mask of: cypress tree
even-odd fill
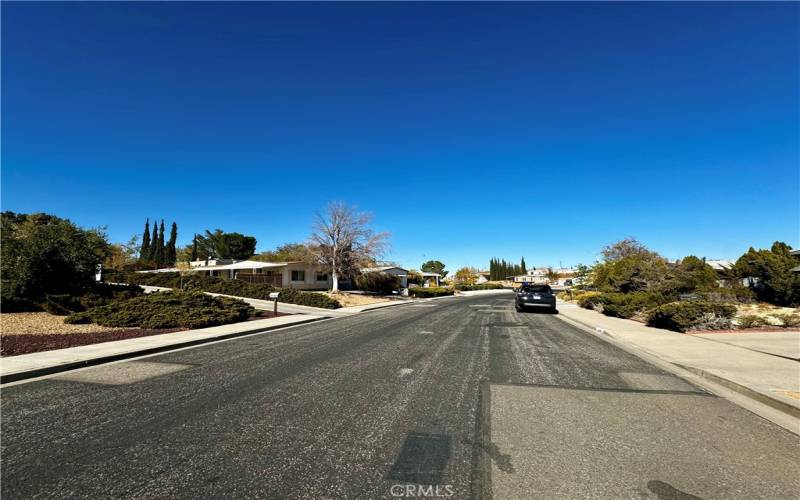
[[[169,241],[167,245],[166,258],[166,262],[169,266],[174,265],[177,259],[176,241],[177,239],[177,225],[174,221],[171,227],[171,231]]]
[[[151,236],[149,251],[147,260],[157,264],[158,244],[158,224],[154,221],[152,237]]]
[[[520,269],[521,267],[521,273],[519,274],[524,274],[527,272],[526,265],[524,257],[522,257],[521,260]]]
[[[149,260],[150,248],[150,239],[149,218],[148,218],[145,225],[140,250],[139,259],[140,261],[145,260],[143,261]]]
[[[192,247],[191,250],[190,261],[196,261],[198,258],[198,249],[197,234],[195,233],[193,237]]]
[[[154,259],[158,267],[162,267],[165,262],[166,258],[166,250],[164,240],[164,235],[165,231],[164,222],[162,218],[160,225],[157,244],[156,245],[156,254]]]

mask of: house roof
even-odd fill
[[[408,270],[405,269],[398,266],[378,266],[380,267],[362,268],[362,273],[373,272],[384,272],[393,269],[397,269],[402,271],[408,274]]]
[[[275,268],[280,268],[296,262],[280,262],[276,263],[247,260],[245,260],[222,265],[196,266],[191,267],[190,271],[207,271],[230,270],[243,270],[252,269]],[[176,272],[182,270],[174,266],[173,268],[165,268],[156,270],[138,271],[144,273],[161,272]]]
[[[730,269],[734,266],[735,262],[734,260],[724,259],[718,259],[716,260],[706,260],[705,262],[713,269],[717,271],[721,271]]]
[[[290,264],[286,262],[276,263],[255,261],[249,260],[244,261],[236,262],[235,263],[218,266],[210,266],[206,267],[202,266],[194,268],[197,270],[237,270],[252,269],[273,268],[284,267]]]
[[[424,277],[440,277],[441,279],[441,275],[437,273],[435,273],[419,271],[419,272],[416,273]]]

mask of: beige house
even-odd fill
[[[219,277],[225,279],[236,279],[254,283],[262,283],[281,288],[291,288],[305,290],[325,290],[331,288],[332,284],[330,273],[319,266],[300,261],[290,262],[263,262],[248,260],[217,259],[190,262],[192,272],[209,276]],[[144,273],[155,272],[175,272],[181,270],[177,268],[168,268],[154,271],[139,271]]]
[[[382,267],[364,268],[360,271],[363,273],[376,272],[392,275],[398,277],[400,281],[403,288],[408,288],[408,270],[395,266],[380,266]]]

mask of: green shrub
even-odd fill
[[[1,229],[0,234],[0,276],[4,290],[8,290],[10,296],[23,297],[35,303],[44,301],[47,294],[79,294],[94,283],[94,278],[97,267],[110,253],[110,248],[103,232],[98,229],[83,229],[66,219],[42,213],[22,214],[7,211],[0,214]]]
[[[286,288],[282,289],[270,289],[273,291],[280,291],[279,302],[329,309],[336,309],[341,307],[341,304],[336,300],[328,296],[321,293],[301,291],[295,289]]]
[[[5,313],[26,312],[39,312],[43,309],[41,305],[27,298],[17,295],[11,290],[4,287],[0,301],[0,310]]]
[[[715,302],[728,302],[751,303],[755,301],[755,293],[749,288],[742,286],[736,286],[732,287],[721,287],[698,291],[698,295],[704,300]]]
[[[742,329],[768,326],[769,324],[768,320],[763,317],[755,315],[746,315],[740,317],[736,319],[737,326]]]
[[[124,277],[126,283],[174,288],[179,288],[182,284],[184,290],[202,291],[255,299],[269,300],[269,294],[273,292],[280,292],[279,302],[330,309],[335,309],[342,306],[338,301],[320,293],[302,291],[289,288],[277,288],[264,284],[250,283],[239,280],[231,280],[200,275],[198,274],[181,277],[178,272],[165,272],[163,273],[130,273]]]
[[[708,321],[709,317],[732,319],[736,312],[735,306],[728,304],[716,303],[705,301],[683,301],[681,302],[672,302],[658,306],[648,313],[647,322],[649,326],[683,332],[696,327],[701,321]]]
[[[105,304],[114,300],[130,298],[142,295],[143,291],[139,286],[131,285],[115,285],[96,283],[84,289],[73,294],[46,294],[42,300],[35,302],[26,298],[13,296],[5,291],[2,300],[2,312],[34,312],[45,311],[51,314],[60,315],[68,315],[75,312],[80,312],[92,307]]]
[[[584,292],[579,294],[575,294],[575,299],[580,307],[588,309],[593,309],[602,302],[601,301],[600,296],[603,295],[599,292],[591,291],[593,292]]]
[[[656,307],[667,302],[661,294],[649,292],[641,291],[624,294],[622,293],[607,293],[597,296],[596,300],[603,305],[602,313],[608,316],[624,318],[630,318],[649,309]]]
[[[64,322],[73,324],[92,323],[110,327],[139,327],[147,329],[176,328],[201,328],[244,321],[254,312],[253,308],[241,300],[222,297],[214,297],[198,292],[160,292],[124,300],[117,300],[68,316]]]
[[[624,318],[629,318],[665,303],[668,301],[664,296],[655,292],[640,291],[631,293],[609,292],[602,293],[598,292],[585,292],[574,294],[579,306],[588,309],[596,309],[608,316]]]
[[[498,289],[502,289],[505,287],[501,284],[497,283],[483,283],[485,284],[465,285],[457,285],[456,288],[461,291],[491,290]]]
[[[85,310],[81,303],[79,298],[68,294],[55,294],[51,295],[47,295],[42,306],[45,311],[51,314],[57,315],[66,316],[72,313]]]
[[[377,272],[366,272],[357,277],[357,286],[360,290],[384,294],[389,294],[401,288],[401,284],[400,279],[396,276],[385,273]]]
[[[443,296],[453,295],[455,291],[451,288],[443,287],[418,287],[409,289],[409,294],[418,298],[425,298]]]

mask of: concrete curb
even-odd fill
[[[664,360],[663,361],[699,376],[713,381],[730,389],[738,392],[750,398],[772,407],[789,415],[796,418],[800,418],[800,408],[779,398],[765,391],[760,391],[700,368]],[[605,328],[597,327],[577,319],[561,315],[562,319],[573,321],[593,330],[598,333],[613,338],[617,343],[625,344],[625,342],[617,338]],[[633,350],[646,352],[650,355],[661,359],[657,354],[631,346]]]
[[[391,303],[381,303],[369,304],[362,306],[352,306],[336,309],[333,311],[342,311],[354,314],[358,314],[391,307],[396,307],[415,303],[416,302],[410,299],[408,300],[392,300]]]
[[[297,326],[327,319],[327,317],[311,317],[289,324],[282,324],[258,327],[231,333],[221,334],[217,336],[198,339],[187,339],[186,341],[173,343],[126,352],[108,355],[102,355],[94,358],[42,367],[0,375],[0,384],[4,384],[76,369],[108,363],[121,360],[169,351],[248,335]]]
[[[797,408],[771,396],[741,385],[701,369],[685,366],[662,359],[658,355],[631,345],[615,337],[607,330],[585,322],[559,314],[557,318],[623,350],[683,379],[701,389],[727,399],[733,403],[764,418],[794,434],[800,435],[800,415]]]
[[[706,378],[757,401],[783,412],[795,418],[800,418],[800,408],[765,393],[737,383],[725,378],[702,369],[690,366],[673,363],[674,365],[691,372],[701,377]]]

